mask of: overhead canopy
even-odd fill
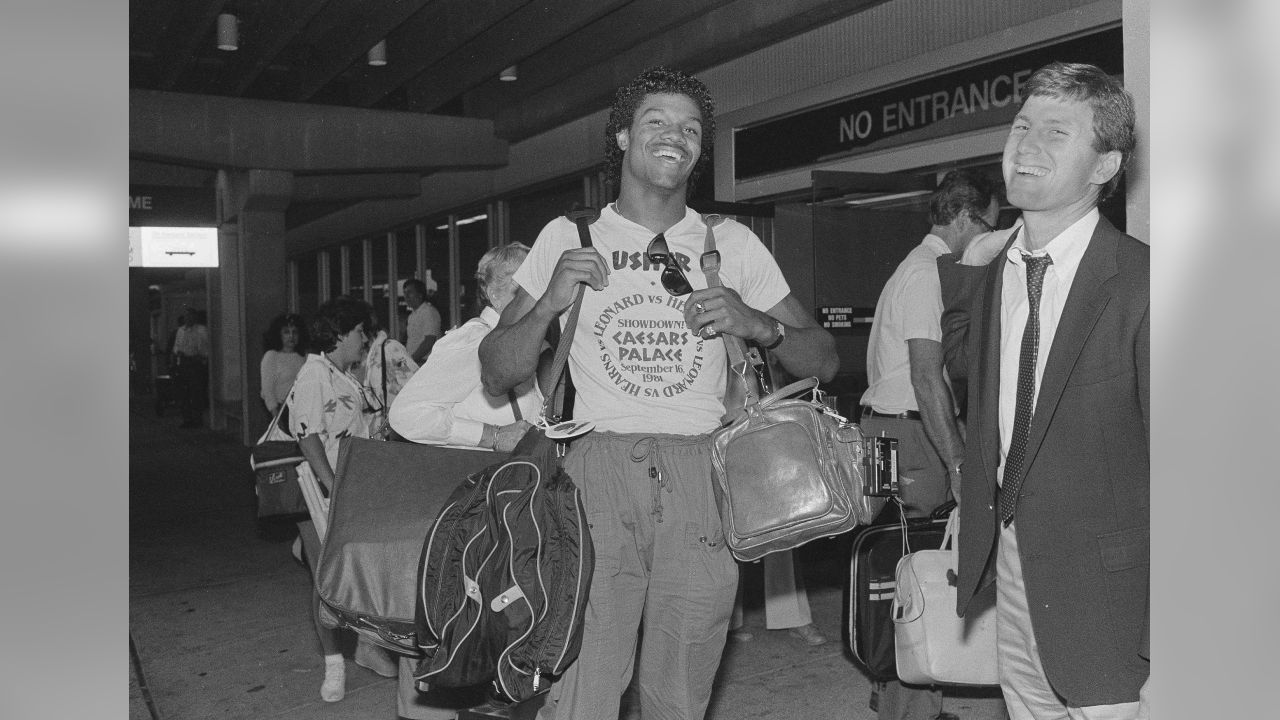
[[[432,172],[445,169],[479,169],[499,167],[507,164],[508,142],[496,138],[491,120],[213,96],[131,89],[130,94],[130,155],[137,159],[201,167],[285,170],[301,174],[390,172]]]

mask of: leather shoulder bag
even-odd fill
[[[849,422],[819,402],[818,378],[806,378],[761,397],[762,365],[758,349],[749,346],[739,337],[723,334],[729,363],[725,425],[712,434],[713,487],[729,550],[738,560],[751,561],[770,553],[792,549],[815,539],[839,534],[874,520],[887,498],[871,494],[886,477],[896,477],[896,441],[890,438],[866,438],[856,424]],[[721,219],[710,214],[704,218],[708,229],[701,266],[710,286],[719,286],[720,253],[715,248],[713,228]],[[810,392],[809,399],[795,397]]]

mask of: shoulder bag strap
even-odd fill
[[[572,383],[566,365],[580,310],[581,300],[585,291],[585,284],[579,284],[567,316],[548,375],[549,382],[542,386],[554,388],[546,397],[543,408],[543,417],[555,422],[563,420],[562,413],[566,415],[571,411],[572,395]],[[581,247],[592,247],[589,229],[589,225],[599,218],[600,212],[597,208],[578,208],[565,214],[577,227]],[[563,387],[560,380],[564,380]]]
[[[521,411],[518,404],[518,399],[514,390],[507,390],[507,397],[513,412],[514,417],[517,422],[523,419]]]
[[[762,391],[759,375],[763,360],[755,347],[750,347],[739,337],[722,333],[721,337],[725,345],[728,357],[728,373],[724,404],[727,412],[722,420],[727,424],[746,406],[760,402]],[[709,287],[723,287],[719,275],[721,256],[716,247],[713,228],[722,221],[723,217],[717,214],[705,214],[703,218],[706,229],[703,253],[700,258],[700,266]]]

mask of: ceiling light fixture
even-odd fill
[[[367,63],[371,66],[384,66],[387,64],[386,53],[386,40],[382,39],[371,48],[370,48],[367,54]]]
[[[235,15],[227,13],[218,14],[217,23],[217,49],[227,51],[236,51],[238,48],[238,20]]]
[[[499,76],[500,81],[509,82],[516,81],[518,77],[517,74],[517,65],[513,65],[502,70]]]

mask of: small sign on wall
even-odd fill
[[[848,306],[826,306],[817,308],[815,316],[820,326],[835,334],[862,334],[869,331],[874,318],[874,308],[863,308]]]
[[[218,267],[218,228],[206,227],[129,227],[129,267]]]

